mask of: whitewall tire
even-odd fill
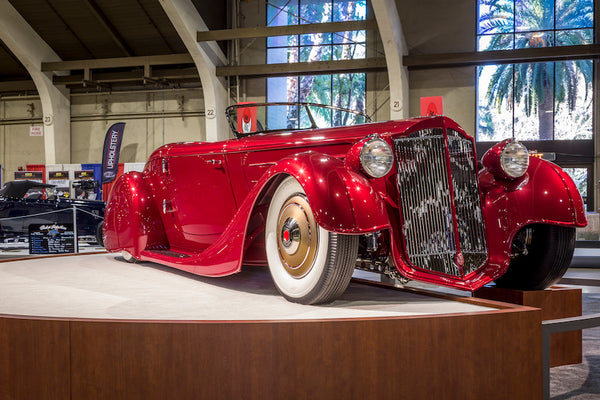
[[[290,301],[305,304],[315,304],[331,302],[341,295],[349,284],[356,261],[358,249],[358,236],[338,234],[327,231],[318,225],[303,187],[292,177],[287,177],[276,189],[270,204],[267,216],[265,232],[267,258],[269,267],[274,283],[281,294]]]

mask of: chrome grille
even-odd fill
[[[487,251],[476,174],[474,154],[472,142],[455,131],[449,130],[447,140],[442,129],[436,128],[416,132],[406,137],[399,138],[394,140],[398,169],[398,184],[403,222],[402,230],[404,237],[407,255],[411,263],[420,268],[457,276],[470,273],[480,267],[486,261]],[[454,262],[458,246],[464,258],[463,270]],[[449,178],[451,179],[455,204],[454,210],[451,201]],[[460,241],[457,246],[455,237]]]
[[[481,205],[477,182],[476,161],[472,141],[465,138],[458,132],[451,129],[447,129],[449,152],[458,232],[460,248],[465,260],[463,273],[466,275],[474,271],[486,261],[487,251]]]

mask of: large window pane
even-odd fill
[[[479,0],[478,14],[478,33],[482,34],[505,33],[514,31],[514,2],[511,0]]]
[[[587,168],[563,168],[564,171],[572,178],[585,202],[587,197]]]
[[[515,31],[520,32],[531,31],[550,30],[554,29],[554,0],[517,0],[515,3]]]
[[[331,60],[331,46],[326,45],[324,46],[309,46],[300,48],[300,53],[299,62],[305,62],[326,61]]]
[[[333,9],[333,21],[363,20],[366,19],[366,0],[362,0],[360,1],[335,1]]]
[[[267,101],[304,101],[330,105],[338,105],[364,111],[365,99],[365,74],[342,74],[340,75],[320,75],[284,78],[267,78]],[[302,62],[312,62],[334,60],[360,59],[366,57],[366,30],[329,33],[317,33],[294,36],[282,36],[267,39],[267,63]],[[367,4],[365,0],[277,0],[267,2],[267,23],[272,26],[291,24],[320,23],[336,21],[366,20]],[[319,126],[331,126],[335,117],[334,112],[324,111],[327,115],[319,116],[326,125],[319,124]],[[273,118],[284,118],[274,114]],[[301,122],[302,116],[298,116],[297,120]],[[285,120],[290,120],[288,112]],[[286,96],[281,92],[287,90]]]
[[[556,69],[555,92],[556,101],[555,108],[555,139],[560,140],[569,140],[592,139],[593,131],[592,117],[593,113],[592,88],[592,82],[593,64],[591,60],[582,60],[578,61],[556,62],[555,69]]]
[[[309,23],[319,23],[332,22],[332,2],[327,0],[300,0],[300,24]]]
[[[567,46],[576,45],[593,44],[593,29],[577,29],[573,30],[557,31],[556,34],[556,46]]]
[[[556,0],[556,29],[588,28],[593,28],[593,0]]]
[[[296,1],[280,0],[270,0],[267,4],[267,26],[282,26],[298,24],[298,9]]]
[[[478,69],[477,111],[477,141],[499,140],[498,129],[521,140],[571,140],[592,138],[593,92],[593,65],[590,60],[549,63],[531,63],[482,67]],[[594,43],[593,20],[593,0],[478,0],[478,51],[517,49],[557,46],[569,46]]]
[[[514,48],[514,34],[498,34],[494,35],[484,35],[478,37],[478,51],[501,50],[508,50]]]
[[[553,140],[553,90],[554,74],[553,63],[530,63],[528,64],[516,64],[514,68],[515,73],[514,102],[514,121],[515,137],[520,140]]]
[[[520,33],[515,35],[515,49],[529,48],[548,47],[554,46],[554,32],[528,32],[526,33]]]
[[[478,97],[477,95],[478,107],[477,122],[478,140],[483,141],[500,141],[513,135],[513,114],[512,103],[498,100],[512,97],[513,81],[513,69],[512,65],[497,66],[490,66],[478,67]]]

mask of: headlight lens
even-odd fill
[[[529,163],[529,155],[526,147],[517,141],[514,140],[507,143],[501,152],[500,161],[502,169],[509,177],[518,178],[524,175],[527,170]]]
[[[362,167],[369,175],[375,178],[380,178],[386,175],[391,169],[393,162],[393,152],[387,142],[379,138],[373,138],[365,143],[361,149],[360,160]]]

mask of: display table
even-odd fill
[[[222,278],[201,278],[149,263],[128,264],[111,255],[103,254],[28,260],[0,263],[0,399],[284,399],[388,399],[409,398],[540,399],[542,392],[541,310],[480,299],[447,297],[418,290],[404,290],[354,280],[345,295],[328,306],[306,306],[289,303],[278,295],[265,269],[249,268],[234,276]]]
[[[578,316],[582,316],[582,293],[581,289],[554,286],[550,289],[534,291],[525,291],[497,288],[492,286],[479,289],[474,295],[481,298],[540,308],[542,312],[542,317],[544,321]],[[555,333],[550,336],[550,367],[573,364],[578,364],[582,362],[582,331],[571,331],[569,332]]]

